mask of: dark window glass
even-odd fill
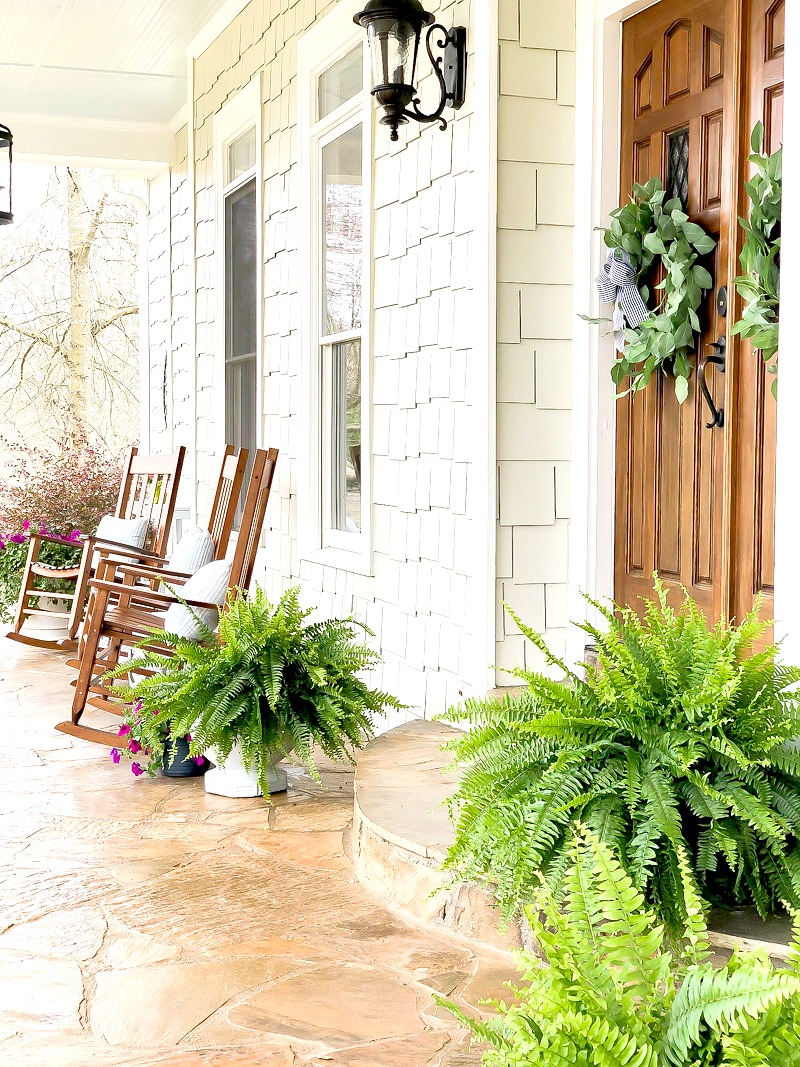
[[[679,199],[685,211],[687,209],[689,194],[689,130],[688,128],[672,132],[668,138],[668,156],[669,174],[667,186],[668,190],[668,199]]]
[[[255,178],[227,196],[225,202],[225,424],[226,442],[250,449],[247,482],[256,446],[256,415],[257,252],[256,183]],[[241,501],[236,520],[237,529],[241,518]]]

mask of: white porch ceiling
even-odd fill
[[[11,113],[24,113],[55,118],[165,124],[175,115],[186,101],[186,48],[199,31],[224,5],[226,0],[3,0],[2,32],[0,36],[0,118]]]

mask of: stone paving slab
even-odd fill
[[[5,1067],[245,1067],[477,1067],[481,1059],[452,1018],[434,1003],[438,992],[474,1007],[483,996],[501,994],[503,980],[514,975],[509,956],[403,922],[357,884],[346,852],[353,811],[353,776],[351,767],[324,766],[322,791],[298,768],[290,768],[291,791],[268,806],[263,800],[230,800],[205,794],[201,780],[137,779],[109,760],[107,750],[56,732],[52,725],[64,718],[71,698],[70,672],[60,655],[26,649],[0,638],[0,1066]]]

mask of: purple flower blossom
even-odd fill
[[[142,747],[140,743],[134,739],[130,739],[128,743],[128,749],[131,754],[136,754],[142,751]]]
[[[139,763],[134,761],[131,765],[131,771],[133,775],[137,777],[143,774],[144,770]]]
[[[201,755],[191,757],[194,763],[199,767],[205,765],[205,757]]]
[[[82,534],[79,529],[74,529],[69,536],[69,540],[73,542],[81,538]]]
[[[112,760],[115,764],[119,763],[121,758],[121,754],[119,750],[113,747],[110,752],[110,756]]]
[[[24,535],[19,533],[15,533],[10,536],[9,541],[16,544],[20,544],[24,543],[26,539]]]
[[[121,726],[118,731],[118,736],[123,737],[129,735],[131,732],[131,726],[126,723]]]
[[[23,521],[23,531],[27,532],[28,531],[29,531],[31,525],[30,520],[27,519]]]

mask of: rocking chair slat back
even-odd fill
[[[209,520],[208,529],[215,546],[215,559],[221,559],[225,557],[234,523],[236,510],[240,494],[249,452],[245,447],[236,449],[231,445],[227,445],[224,453],[220,475]]]
[[[130,451],[118,500],[117,515],[126,518],[147,518],[149,526],[148,538],[145,545],[148,550],[160,556],[165,554],[173,520],[176,501],[176,489],[181,475],[185,451],[183,447],[171,456],[140,456],[135,446]]]
[[[248,589],[251,582],[271,489],[278,453],[277,449],[271,448],[267,450],[258,449],[255,454],[253,469],[245,501],[241,525],[232,564],[229,586]]]

